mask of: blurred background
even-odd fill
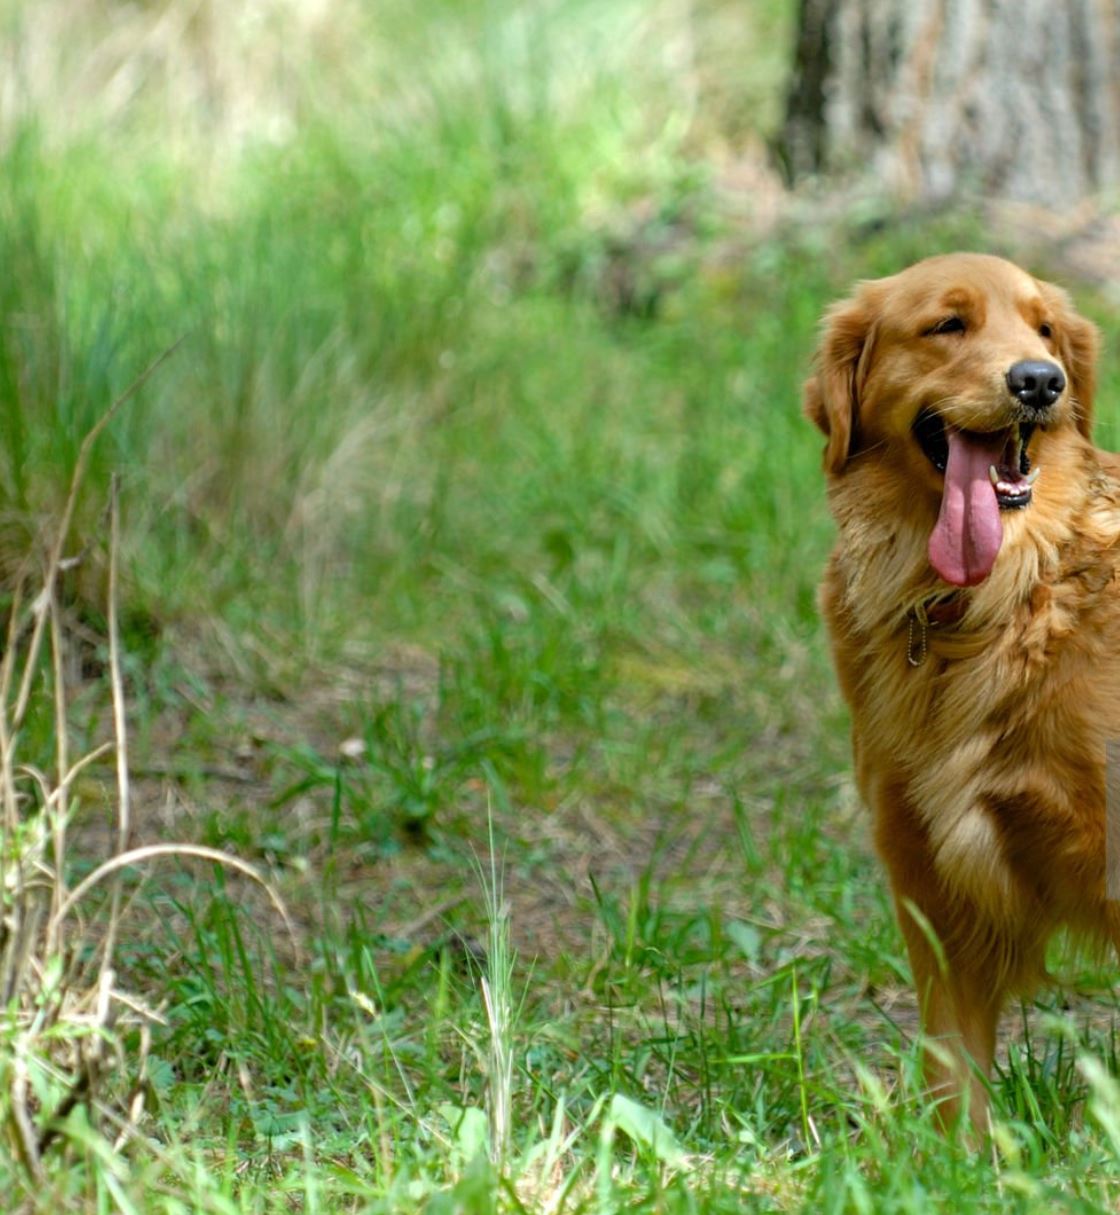
[[[174,341],[184,345],[98,448],[89,511],[111,466],[126,470],[130,603],[156,628],[215,609],[232,624],[241,609],[316,648],[382,618],[420,628],[463,597],[437,556],[486,582],[493,563],[575,561],[629,536],[633,561],[698,529],[741,573],[800,566],[816,498],[796,414],[797,382],[821,305],[857,275],[886,271],[946,243],[997,244],[1107,285],[1113,260],[1110,223],[1093,200],[1114,184],[1119,156],[1107,68],[1108,17],[1007,5],[922,16],[907,6],[788,0],[604,0],[598,3],[360,3],[349,0],[7,3],[0,35],[2,265],[0,564],[17,566],[45,511],[58,510],[78,442],[109,401]],[[992,54],[1015,36],[1023,56]]]
[[[77,442],[110,400],[162,349],[182,337],[185,345],[100,449],[100,473],[123,462],[130,487],[131,595],[156,626],[219,600],[277,613],[312,646],[390,610],[417,624],[449,605],[427,605],[434,585],[462,595],[432,563],[438,553],[485,578],[488,559],[577,552],[572,537],[610,529],[637,464],[666,491],[677,473],[678,451],[644,458],[658,431],[685,428],[699,356],[678,367],[654,321],[673,312],[667,334],[682,338],[694,288],[729,309],[742,279],[742,251],[725,243],[749,224],[772,228],[783,204],[764,144],[780,122],[793,16],[788,5],[722,6],[700,15],[689,5],[285,2],[7,5],[3,33],[3,311],[4,509],[7,563],[18,559],[38,512],[58,508]],[[724,396],[740,361],[722,355],[714,371]],[[648,391],[665,367],[676,389]]]

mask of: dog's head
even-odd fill
[[[1090,433],[1098,334],[1094,325],[1077,315],[1063,289],[1036,279],[1004,259],[978,254],[954,254],[927,259],[894,276],[861,284],[851,298],[834,306],[826,316],[815,374],[804,385],[805,414],[826,434],[825,469],[840,478],[861,460],[889,461],[892,470],[936,516],[929,538],[929,561],[945,582],[972,586],[988,576],[1003,539],[1001,512],[1030,508],[1034,481],[1044,465],[1045,436],[1067,427]]]

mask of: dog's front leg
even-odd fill
[[[986,1083],[993,1059],[997,1024],[1007,989],[1002,969],[992,951],[990,933],[978,932],[975,911],[961,895],[949,896],[939,875],[927,831],[902,779],[869,781],[865,791],[875,811],[877,850],[887,866],[898,919],[906,942],[917,994],[925,1045],[925,1071],[928,1088],[938,1103],[938,1117],[947,1128],[967,1121],[977,1141],[988,1129],[988,1098]]]
[[[975,1143],[981,1141],[988,1129],[988,1095],[986,1083],[993,1061],[998,1021],[1006,992],[990,968],[977,968],[975,961],[952,949],[952,942],[939,940],[934,926],[915,901],[896,890],[896,905],[906,941],[919,1003],[924,1040],[924,1062],[927,1087],[937,1103],[938,1117],[946,1129],[963,1126]]]

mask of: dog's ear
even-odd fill
[[[836,474],[842,469],[853,449],[858,420],[858,386],[860,365],[872,326],[872,311],[867,292],[863,291],[852,298],[834,305],[825,315],[822,338],[816,356],[816,373],[805,382],[803,393],[804,414],[828,437],[823,460],[826,472]]]
[[[1054,313],[1054,335],[1057,352],[1069,378],[1070,395],[1078,428],[1086,438],[1091,437],[1093,410],[1096,382],[1097,361],[1100,345],[1100,334],[1096,326],[1076,312],[1068,295],[1064,290],[1051,284],[1045,284],[1044,296]]]

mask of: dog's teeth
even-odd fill
[[[1000,483],[1000,479],[998,471],[994,464],[989,466],[988,472],[991,483],[997,487]]]
[[[1037,479],[1041,471],[1040,467],[1036,466],[1029,472],[1025,478],[1025,482],[1029,485],[1033,485]]]

